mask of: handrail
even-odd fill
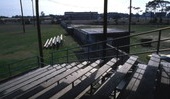
[[[158,42],[158,40],[152,40],[154,41],[149,41],[141,43],[136,43],[128,45],[119,46],[119,48],[130,47],[128,46],[132,47],[130,46],[135,46],[145,44],[150,43],[154,43]],[[160,41],[166,41],[170,40],[170,38],[166,38],[168,39],[161,39]]]
[[[110,41],[114,42],[113,41],[127,38],[131,38],[136,36],[150,34],[156,32],[158,32],[159,33],[158,38],[158,40],[154,40],[140,43],[128,44],[130,45],[115,46],[114,50],[115,49],[117,48],[118,49],[126,47],[138,46],[139,45],[150,43],[158,43],[157,46],[157,51],[156,51],[157,53],[161,51],[159,51],[160,46],[160,42],[161,42],[165,41],[170,40],[169,38],[163,39],[161,39],[162,32],[160,32],[166,30],[170,29],[170,26],[163,28],[161,28],[149,31],[137,33],[138,34],[132,34],[128,36],[119,37],[112,40],[102,41],[96,42],[91,44],[81,45],[83,46],[78,46],[70,48],[64,49],[66,50],[60,50],[54,51],[50,54],[58,53],[64,51],[62,52],[70,50],[71,52],[71,50],[80,49],[86,48],[90,49],[88,48],[95,45],[102,45],[102,43],[105,43]],[[86,54],[100,51],[102,50],[96,50],[94,51],[89,51],[85,53],[81,53],[83,54]],[[68,54],[63,57],[69,57],[69,54]],[[104,49],[107,50],[112,50],[110,49]],[[139,53],[138,51],[137,53]],[[141,51],[140,53],[142,53]]]
[[[38,56],[31,56],[33,57],[24,58],[26,59],[21,59],[21,60],[9,63],[6,65],[14,64],[24,61],[37,57]]]
[[[149,53],[157,52],[157,53],[166,51],[170,51],[170,48],[168,48],[160,49],[160,42],[166,41],[170,40],[170,38],[161,39],[162,33],[162,31],[170,29],[170,25],[169,27],[161,28],[149,31],[137,33],[138,34],[132,34],[128,36],[119,37],[112,40],[101,41],[90,44],[82,45],[77,46],[60,50],[54,51],[53,50],[50,54],[52,55],[50,57],[46,57],[48,62],[39,63],[41,62],[39,60],[43,57],[35,56],[18,61],[11,63],[7,65],[8,71],[7,73],[1,72],[0,75],[4,75],[8,74],[9,76],[8,77],[14,76],[12,74],[12,72],[14,72],[17,70],[10,70],[12,69],[12,65],[20,63],[26,61],[30,59],[32,59],[36,58],[36,62],[24,65],[27,66],[25,67],[36,64],[37,67],[40,67],[40,64],[48,65],[51,64],[51,66],[55,64],[53,63],[59,63],[61,62],[56,60],[58,60],[62,58],[65,59],[65,62],[77,61],[81,61],[97,59],[102,58],[109,58],[116,57],[116,58],[127,55],[137,55]],[[149,41],[141,43],[135,43],[127,45],[115,46],[110,45],[106,42],[114,41],[127,38],[131,38],[136,36],[149,34],[154,32],[158,32],[159,33],[158,38],[157,40]],[[152,50],[140,52],[130,53],[128,54],[120,50],[121,48],[130,47],[136,46],[144,44],[148,44],[146,43],[157,43],[157,45],[156,50]],[[80,52],[76,54],[79,55],[85,56],[86,54],[86,57],[80,60],[78,60],[74,59],[74,54],[76,53],[72,52],[78,50],[84,50],[84,52]],[[115,55],[110,55],[103,57],[99,53],[105,50],[105,51],[109,51],[111,50],[115,52]],[[103,49],[90,50],[90,48],[96,45],[98,46],[102,46],[103,44],[107,44],[107,48],[105,49],[101,48]],[[98,55],[95,57],[90,57],[91,52],[92,53],[96,53]],[[60,52],[61,54],[63,51],[64,55],[58,56]],[[73,60],[70,59],[73,58]],[[54,61],[55,59],[56,61]],[[49,62],[51,63],[48,63]],[[18,68],[17,69],[18,71]]]
[[[33,69],[38,68],[39,68],[41,63],[40,63],[39,59],[40,61],[40,57],[38,56],[33,56],[28,58],[27,58],[14,62],[12,62],[8,64],[3,66],[4,69],[5,67],[5,70],[0,72],[0,81],[4,80],[4,79],[13,77],[19,75],[21,74],[19,73],[27,72]],[[47,65],[50,63],[45,63],[45,62],[41,64]]]
[[[112,41],[126,38],[131,37],[142,35],[149,34],[155,32],[166,30],[170,29],[170,26],[163,28],[161,28],[149,31],[137,33],[138,34],[132,34],[128,36],[119,37],[112,40],[102,41],[97,42],[90,44],[82,45],[75,47],[69,48],[70,49],[69,50],[81,47],[85,47],[95,45],[109,41]],[[67,50],[68,48],[66,49],[65,49],[54,51],[52,53],[56,52],[63,51]]]
[[[149,34],[155,32],[166,30],[170,29],[170,25],[169,27],[162,28],[149,31],[137,33],[138,34],[132,34],[129,36],[125,36],[113,39],[116,40],[117,40],[125,38],[137,36],[142,35]]]

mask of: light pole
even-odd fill
[[[20,5],[21,9],[22,19],[23,31],[25,34],[25,24],[23,14],[23,9],[22,4],[22,0],[20,0]]]
[[[36,3],[36,19],[37,23],[36,21],[37,25],[38,39],[39,49],[40,59],[40,63],[41,67],[45,66],[43,65],[44,61],[43,54],[42,46],[41,33],[40,25],[39,16],[39,0],[36,0],[35,5]]]
[[[104,20],[103,29],[103,59],[105,59],[106,55],[106,47],[107,33],[107,12],[108,0],[104,0],[104,15],[103,22]]]
[[[129,30],[128,28],[130,34],[131,31],[131,23],[132,11],[132,0],[130,0],[130,1],[129,14]]]
[[[128,36],[130,36],[131,32],[131,25],[132,13],[132,0],[130,0],[129,15],[129,21],[128,32]],[[127,47],[127,53],[130,53],[130,47],[131,46]],[[128,39],[127,42],[130,46],[130,37],[126,38]]]
[[[34,27],[35,25],[35,19],[34,16],[35,18],[34,13],[34,4],[33,0],[31,0],[32,2],[32,7],[33,19]]]

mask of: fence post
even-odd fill
[[[158,38],[157,49],[157,54],[159,54],[160,46],[161,35],[162,31],[160,29],[159,32]]]
[[[8,68],[9,76],[11,77],[12,76],[10,64],[8,64]]]
[[[54,62],[53,59],[54,61],[53,53],[51,53],[51,66],[55,65],[54,64]]]
[[[89,45],[88,47],[88,54],[87,52],[88,56],[87,55],[88,58],[88,62],[90,59],[89,54],[90,56],[89,51]]]
[[[117,61],[119,57],[119,47],[117,43],[116,45],[116,57]]]
[[[116,56],[116,61],[120,60],[119,59],[119,46],[116,41],[115,45],[114,50],[113,54],[114,52],[114,59]],[[115,66],[116,70],[118,67],[119,61],[117,64],[116,62],[116,68]]]
[[[40,60],[38,55],[37,57],[37,64],[39,68],[40,66]]]
[[[67,64],[69,61],[68,53],[70,52],[68,52],[68,47],[66,51],[67,51],[66,53],[67,55]]]

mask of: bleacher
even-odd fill
[[[54,48],[60,49],[59,48],[63,43],[63,35],[61,35],[63,34],[59,35],[56,37],[57,36],[52,37],[49,39],[47,39],[43,46],[45,49]]]
[[[128,56],[126,60],[122,64],[122,59],[112,58],[106,62],[100,59],[93,61],[76,62],[60,64],[53,65],[53,66],[49,65],[30,72],[19,77],[14,78],[0,85],[0,98],[3,99],[13,99],[11,98],[20,99],[52,99],[77,99],[81,98],[86,99],[108,99],[112,98],[121,99],[158,99],[162,98],[165,99],[169,99],[169,95],[168,93],[170,89],[169,87],[170,83],[170,63],[163,61],[161,61],[160,56],[154,53],[152,54],[148,64],[144,64],[139,62],[137,56]]]

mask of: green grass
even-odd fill
[[[146,32],[147,31],[154,30],[160,28],[167,27],[170,25],[132,25],[131,27],[131,31],[133,31],[133,33],[131,33],[132,35],[138,33]],[[141,43],[140,40],[142,38],[152,38],[154,40],[158,40],[158,32],[154,32],[149,34],[137,36],[136,37],[132,37],[130,41],[131,41],[131,44]],[[143,47],[140,45],[131,47],[130,50],[131,55],[132,53],[143,52],[147,51],[156,50],[157,46],[157,43],[152,43],[152,47]],[[148,63],[148,60],[147,55],[152,53],[147,53],[138,55],[139,56],[139,60],[140,60],[146,63],[147,61]],[[162,31],[162,34],[161,39],[165,39],[170,37],[170,29],[168,30]],[[109,27],[121,29],[126,30],[128,30],[128,25],[113,25],[109,26]],[[160,48],[169,48],[169,41],[165,42],[161,42],[161,44]],[[168,52],[163,52],[166,53]]]
[[[20,60],[25,58],[34,56],[39,55],[37,31],[35,26],[30,25],[26,25],[26,33],[23,33],[22,30],[22,26],[20,25],[0,25],[0,40],[1,38],[0,47],[0,65],[4,64],[9,63],[12,61]],[[46,40],[52,37],[62,34],[64,35],[64,41],[65,39],[63,46],[59,49],[63,49],[66,47],[71,47],[77,45],[77,44],[68,34],[66,37],[66,31],[62,29],[59,25],[41,25],[42,43],[44,44]],[[49,55],[48,54],[52,51],[47,49],[43,51],[45,57]]]
[[[132,25],[131,27],[131,31],[134,31],[131,33],[132,35],[135,34],[140,33],[148,31],[153,30],[160,28],[168,27],[170,25]],[[130,49],[130,53],[132,54],[140,52],[144,52],[154,50],[156,50],[157,46],[157,43],[152,43],[152,47],[143,47],[140,45],[131,47]],[[130,41],[131,41],[131,44],[141,43],[140,40],[140,39],[145,38],[152,38],[154,40],[158,40],[158,32],[154,32],[149,34],[137,36],[136,37],[132,37]],[[111,28],[115,28],[125,30],[129,31],[128,30],[128,25],[110,25],[107,27]],[[147,53],[138,55],[139,56],[139,60],[143,61],[144,62],[148,62],[148,58],[146,58],[148,54],[152,54],[150,53]],[[162,31],[162,34],[161,39],[169,38],[170,36],[170,29],[168,30]],[[160,48],[169,48],[169,42],[161,42],[161,44]],[[96,26],[92,26],[90,27],[94,27]],[[88,27],[87,25],[88,29],[90,26]],[[101,27],[103,26],[98,26]]]
[[[166,27],[169,25],[159,25],[161,26],[155,25],[132,25],[132,31],[136,31],[135,32],[131,34],[139,33],[147,31],[154,30],[160,28]],[[140,45],[131,47],[130,50],[131,48],[131,52],[129,53],[144,52],[154,50],[158,49],[157,48],[157,43],[152,43],[152,46],[150,47],[143,47]],[[154,40],[158,40],[158,34],[160,33],[156,32],[154,32],[149,34],[143,35],[142,35],[135,37],[131,38],[131,44],[140,43],[141,43],[140,40],[142,38],[152,38]],[[139,60],[140,60],[146,63],[148,62],[148,54],[152,54],[150,53],[147,53],[138,55],[139,56]],[[170,29],[168,30],[162,31],[162,34],[161,39],[164,39],[169,37],[170,35]],[[169,48],[169,46],[168,42],[161,42],[160,47],[161,48]],[[162,53],[166,53],[168,52],[164,52]]]
[[[11,25],[5,24],[7,25],[0,25],[0,73],[6,71],[8,72],[9,68],[7,64],[8,64],[27,58],[39,55],[37,31],[36,29],[37,28],[32,25],[26,25],[26,33],[22,33],[22,25]],[[59,25],[41,25],[42,43],[44,44],[46,40],[50,38],[58,35],[63,34],[64,38],[64,41],[63,46],[60,47],[60,50],[73,47],[78,46],[78,45],[70,35],[67,35],[66,31]],[[143,32],[163,27],[166,27],[166,25],[156,26],[158,25],[132,25],[132,31],[135,31],[132,34]],[[131,43],[139,43],[141,38],[152,38],[155,40],[159,39],[157,37],[158,33],[154,33],[142,36],[134,37],[131,39]],[[151,50],[155,49],[157,44],[153,44],[153,46],[148,48],[147,47],[137,46],[131,47],[131,53],[135,53],[138,52]],[[11,69],[12,69],[17,66],[23,68],[23,70],[18,70],[20,71],[16,73],[27,70],[26,69],[22,67],[28,64],[28,63],[32,64],[35,63],[35,65],[29,68],[35,67],[37,66],[36,62],[38,61],[35,59],[30,61],[30,60],[22,62],[19,64],[14,63]],[[49,61],[51,58],[51,54],[49,54],[57,49],[45,49],[43,50],[45,61],[48,65],[51,61]],[[128,25],[112,25],[108,27],[110,27],[128,30]],[[57,61],[59,62],[63,60],[61,59],[59,60],[55,59],[59,56],[63,56],[67,53],[65,52],[61,53],[55,53],[54,59],[55,63]],[[163,32],[163,34],[162,38],[166,38],[170,37],[170,30],[167,30]],[[147,62],[147,57],[146,59],[147,54],[141,54],[143,55],[139,55],[140,59],[145,62]],[[169,42],[165,42],[161,43],[161,48],[165,48],[169,47]],[[77,58],[74,56],[70,58],[74,59],[73,60]],[[69,52],[70,54],[74,54],[74,52]],[[78,49],[74,50],[77,51]]]
[[[27,60],[23,62],[19,63],[14,63],[13,65],[13,62],[19,61],[27,58],[37,56],[39,55],[38,40],[36,27],[35,27],[32,25],[26,25],[26,33],[23,33],[21,25],[12,25],[7,24],[3,25],[0,25],[0,66],[0,73],[7,71],[8,73],[8,65],[6,64],[10,64],[12,63],[11,69],[15,69],[13,68],[17,66],[23,68],[22,65],[25,66],[28,64],[32,64],[36,62],[38,61],[35,59],[31,62]],[[59,25],[41,25],[41,30],[42,40],[43,46],[47,39],[48,39],[55,36],[63,34],[64,42],[62,47],[59,48],[61,49],[65,49],[66,47],[70,47],[78,45],[77,44],[72,38],[71,36],[67,35],[66,31]],[[46,59],[45,61],[48,65],[49,63],[50,53],[55,50],[49,49],[43,49],[44,57]],[[24,70],[20,70],[18,71],[22,71]]]

